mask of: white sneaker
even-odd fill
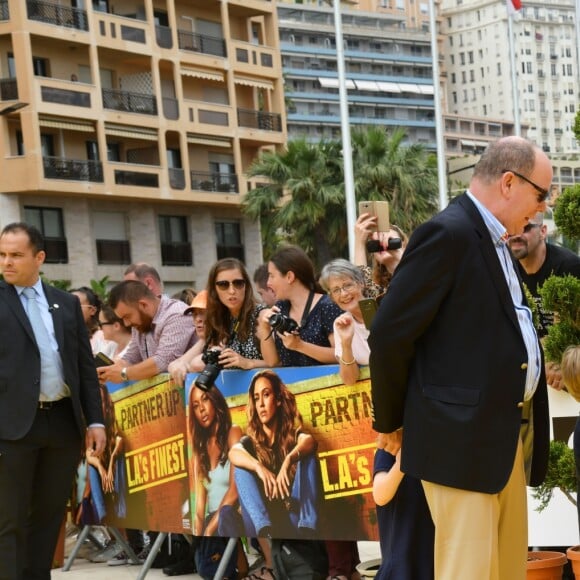
[[[120,551],[117,555],[107,561],[107,565],[110,566],[116,566],[125,565],[129,563],[129,559],[125,551]]]

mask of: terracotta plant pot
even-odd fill
[[[544,551],[528,551],[527,572],[526,580],[562,580],[563,568],[567,561],[566,555],[560,552]]]
[[[566,554],[572,565],[572,569],[574,573],[575,580],[580,580],[580,545],[579,545],[568,548]]]

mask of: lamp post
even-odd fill
[[[356,219],[356,206],[352,158],[352,152],[348,105],[348,98],[346,86],[344,51],[342,28],[342,20],[340,6],[340,0],[326,0],[334,5],[334,16],[338,79],[341,131],[346,209],[348,236],[349,260],[354,262],[354,231]]]

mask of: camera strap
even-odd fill
[[[304,327],[304,325],[305,325],[310,312],[315,293],[314,290],[311,290],[303,312],[302,317],[300,323],[300,328]]]

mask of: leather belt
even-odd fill
[[[38,401],[38,406],[36,407],[40,410],[48,411],[61,404],[69,399],[68,397],[65,397],[55,401]]]

